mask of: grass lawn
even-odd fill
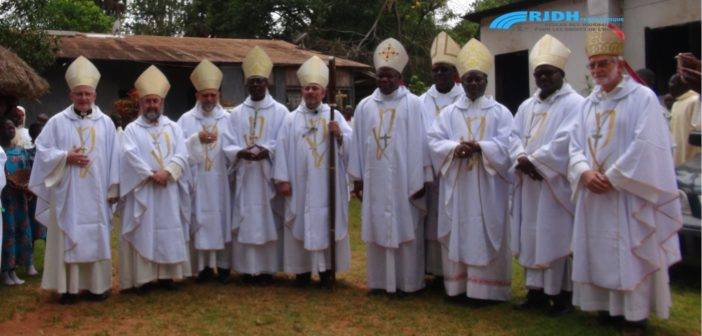
[[[293,287],[290,277],[280,276],[275,285],[264,287],[243,286],[236,281],[226,285],[217,283],[197,284],[189,280],[176,293],[157,290],[143,296],[117,293],[116,273],[111,297],[100,303],[83,301],[71,306],[60,306],[55,302],[56,296],[39,289],[40,278],[31,278],[26,285],[9,287],[0,285],[0,335],[260,335],[564,335],[617,335],[617,329],[599,326],[593,315],[580,312],[556,319],[547,317],[543,313],[514,311],[512,305],[525,297],[522,270],[514,264],[513,301],[477,309],[446,303],[441,289],[429,289],[419,294],[403,298],[368,296],[365,284],[365,252],[360,237],[359,202],[353,201],[351,205],[352,264],[350,272],[339,275],[339,286],[332,292],[322,289]],[[684,275],[673,283],[673,306],[670,320],[651,319],[649,333],[659,335],[700,335],[700,278],[698,270]],[[43,243],[37,249],[37,266],[43,265]]]

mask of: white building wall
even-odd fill
[[[645,67],[645,27],[656,28],[686,23],[700,20],[700,0],[557,0],[536,6],[523,9],[543,11],[547,10],[580,11],[581,16],[623,16],[623,29],[627,38],[625,46],[625,57],[634,69]],[[562,31],[546,31],[533,29],[545,27],[542,23],[516,25],[509,30],[492,30],[487,27],[495,17],[485,17],[481,22],[480,35],[480,40],[496,55],[530,49],[537,40],[546,33],[553,35],[571,49],[572,53],[566,68],[566,79],[580,94],[585,94],[588,90],[588,81],[589,73],[586,67],[587,63],[584,44],[585,36],[585,31],[566,32]],[[490,80],[486,93],[491,95],[495,93],[494,80]],[[530,92],[535,91],[535,84],[533,79],[530,75]],[[493,68],[488,78],[494,78],[495,73]],[[519,26],[525,28],[520,31]]]
[[[496,17],[489,17],[482,20],[480,31],[480,39],[494,55],[530,49],[545,33],[550,34],[565,44],[573,52],[566,66],[566,79],[577,92],[585,92],[587,87],[585,74],[587,74],[586,67],[587,61],[584,55],[584,31],[545,31],[546,26],[541,23],[525,23],[515,26],[508,30],[495,30],[489,29],[489,24]],[[552,10],[569,11],[580,11],[581,17],[587,15],[587,4],[585,0],[558,0],[538,6],[524,9],[539,11]],[[495,73],[494,68],[490,72],[488,86],[486,94],[495,95],[495,90],[494,77]],[[530,74],[530,93],[537,89],[533,78]],[[523,30],[518,29],[523,26]]]
[[[656,28],[687,23],[700,20],[700,0],[623,0],[621,3],[624,19],[623,24],[623,29],[626,35],[625,52],[625,57],[632,67],[632,68],[637,69],[645,67],[645,28]]]

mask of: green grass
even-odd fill
[[[593,315],[579,312],[560,318],[550,318],[541,313],[515,311],[512,307],[514,302],[524,299],[523,272],[515,263],[512,302],[477,309],[446,303],[441,290],[429,289],[419,294],[400,299],[383,296],[367,296],[365,284],[365,253],[360,237],[359,203],[355,200],[351,204],[352,265],[349,272],[339,276],[341,282],[334,292],[315,288],[294,288],[289,277],[281,276],[276,285],[265,287],[244,286],[236,283],[221,285],[217,283],[196,284],[188,280],[178,292],[153,291],[144,297],[129,293],[121,294],[113,290],[113,294],[107,301],[98,303],[84,301],[72,306],[61,306],[55,303],[56,296],[39,289],[39,278],[31,278],[26,285],[10,287],[0,285],[0,335],[77,335],[156,335],[165,334],[188,335],[452,335],[607,335],[618,334],[618,330],[598,325]],[[664,335],[700,335],[700,296],[699,273],[693,273],[694,280],[673,284],[674,306],[669,320],[651,319],[649,333]],[[43,243],[37,246],[37,265],[43,265]]]

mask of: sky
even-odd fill
[[[467,12],[471,4],[476,0],[448,0],[447,5],[454,13],[461,15],[461,16]],[[462,20],[461,18],[456,18],[448,23],[452,26],[456,24]]]

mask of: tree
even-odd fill
[[[132,21],[127,26],[133,34],[144,35],[156,35],[167,36],[182,35],[184,30],[184,19],[189,0],[134,0],[129,3],[128,10],[128,18]]]
[[[472,38],[479,38],[479,24],[465,20],[462,20],[460,23],[453,27],[449,33],[458,43],[463,44]],[[468,13],[478,12],[497,7],[503,6],[516,0],[477,0],[472,4]]]
[[[42,28],[57,30],[67,30],[85,32],[100,32],[98,33],[110,32],[113,23],[115,19],[107,14],[91,0],[48,0],[43,10],[43,18]]]
[[[41,13],[47,1],[45,0],[17,0],[9,2],[0,2],[0,35],[0,44],[14,52],[38,72],[43,70],[54,62],[54,53],[57,48],[56,42],[40,27],[36,13]]]

